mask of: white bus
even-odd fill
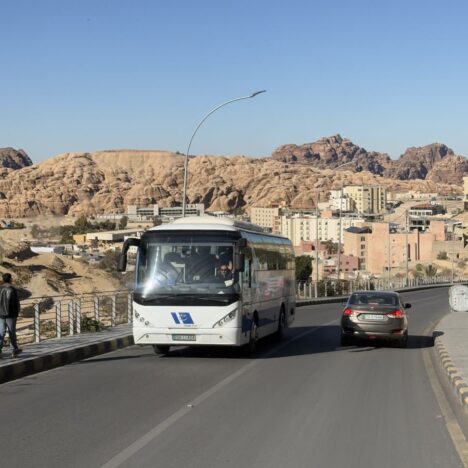
[[[225,218],[204,216],[181,218],[171,223],[149,229],[138,239],[126,239],[119,262],[119,271],[125,271],[128,251],[131,245],[137,247],[133,304],[133,332],[135,345],[152,345],[157,354],[166,354],[171,346],[182,345],[204,345],[243,346],[252,353],[258,339],[274,333],[280,339],[284,328],[293,323],[296,305],[295,292],[295,270],[294,251],[290,241],[286,238],[266,233],[258,226]]]

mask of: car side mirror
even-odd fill
[[[125,272],[126,270],[127,261],[127,257],[126,253],[125,255],[121,253],[119,256],[118,260],[118,264],[117,271],[121,272]]]
[[[411,303],[405,303],[404,306],[407,310],[408,309],[412,307]]]

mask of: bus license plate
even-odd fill
[[[173,341],[196,341],[196,335],[192,334],[173,334],[172,337]]]

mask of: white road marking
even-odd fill
[[[336,319],[305,331],[274,348],[264,355],[250,362],[191,401],[191,402],[174,413],[116,455],[100,468],[116,468],[120,466],[152,441],[162,433],[186,415],[191,412],[192,408],[198,406],[219,391],[252,368],[260,363],[264,359],[276,353],[287,346],[307,335],[312,334],[320,330],[320,328],[337,322]]]

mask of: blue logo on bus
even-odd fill
[[[171,314],[174,321],[177,324],[191,325],[195,323],[194,322],[189,312],[182,312],[178,313],[172,312]]]

